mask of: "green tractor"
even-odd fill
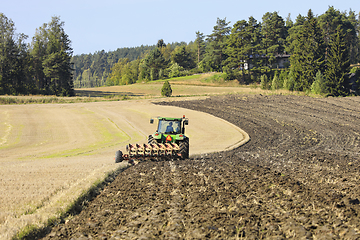
[[[148,137],[148,144],[155,143],[176,143],[179,147],[179,153],[182,159],[185,159],[189,157],[189,138],[185,134],[185,126],[188,125],[189,121],[184,115],[182,118],[158,117],[157,116],[158,124],[156,132]],[[154,123],[154,119],[150,119],[150,123],[152,124]]]
[[[135,160],[140,161],[155,159],[155,160],[164,159],[162,160],[177,159],[184,159],[189,158],[189,138],[185,134],[185,126],[188,125],[189,120],[184,116],[181,118],[157,117],[158,124],[156,132],[148,137],[148,144],[128,144],[126,147],[127,154],[123,154],[120,150],[116,151],[115,158],[115,163],[121,162],[125,160],[133,164]],[[151,124],[155,123],[153,117],[150,121]]]

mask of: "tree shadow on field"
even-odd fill
[[[125,92],[120,92],[104,91],[100,91],[82,90],[75,90],[76,96],[81,97],[106,97],[117,96],[121,96],[138,97],[145,96],[145,93],[141,93]]]

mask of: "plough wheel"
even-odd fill
[[[122,162],[123,158],[123,156],[122,151],[118,150],[117,152],[116,150],[115,157],[115,163],[117,163]]]

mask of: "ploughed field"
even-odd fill
[[[202,239],[206,238],[229,239],[281,239],[285,238],[306,239],[358,239],[360,231],[360,97],[318,99],[294,96],[228,95],[207,98],[203,100],[161,103],[206,112],[231,122],[247,132],[251,139],[247,144],[230,151],[194,156],[186,161],[142,162],[127,169],[78,215],[68,221],[53,228],[45,239]]]
[[[130,143],[145,143],[149,134],[153,133],[156,126],[148,123],[151,116],[171,116],[180,117],[184,115],[190,119],[190,124],[185,130],[190,137],[193,146],[190,150],[191,155],[201,154],[232,149],[248,141],[248,135],[235,125],[207,113],[171,106],[154,105],[149,100],[132,100],[134,101],[76,103],[66,104],[40,104],[0,105],[0,239],[10,239],[19,231],[19,238],[23,233],[34,226],[42,227],[46,223],[59,218],[64,213],[73,214],[72,208],[77,211],[80,196],[85,196],[112,179],[118,172],[127,167],[128,163],[114,164],[115,151],[119,149],[125,152],[126,145]],[[202,139],[205,135],[208,139],[205,143]],[[219,136],[218,131],[227,133]]]

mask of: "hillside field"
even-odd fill
[[[170,82],[172,90],[172,97],[204,96],[219,95],[230,94],[269,94],[269,91],[260,89],[258,85],[254,84],[249,86],[241,85],[236,81],[224,81],[219,73],[209,73],[203,74],[174,78],[167,80]],[[113,98],[118,97],[135,99],[144,98],[157,98],[161,97],[161,89],[165,80],[152,81],[152,82],[127,85],[92,88],[84,88],[76,89],[76,95],[83,97],[98,97]],[[289,92],[284,90],[277,90],[270,93],[271,94],[290,94]],[[292,94],[298,94],[296,91]]]
[[[360,124],[359,97],[337,98],[315,98],[296,96],[226,95],[191,101],[181,101],[165,102],[161,104],[182,107],[208,113],[222,118],[245,130],[250,135],[250,142],[232,150],[192,157],[186,161],[145,162],[127,169],[123,172],[83,211],[68,222],[57,226],[43,239],[241,239],[360,239],[360,181],[359,177],[360,163]]]
[[[121,171],[127,164],[115,164],[114,159],[115,151],[119,149],[124,151],[127,143],[145,143],[148,135],[154,132],[155,126],[149,124],[149,118],[159,115],[181,117],[185,115],[191,120],[186,132],[191,140],[190,155],[199,154],[234,148],[246,140],[246,133],[237,127],[221,119],[208,114],[176,107],[153,105],[150,100],[131,100],[127,101],[109,101],[81,103],[43,104],[0,105],[0,193],[0,239],[8,239],[26,225],[39,224],[58,217],[81,195],[96,184],[103,181],[109,173]],[[229,136],[222,135],[218,133],[222,132]]]

